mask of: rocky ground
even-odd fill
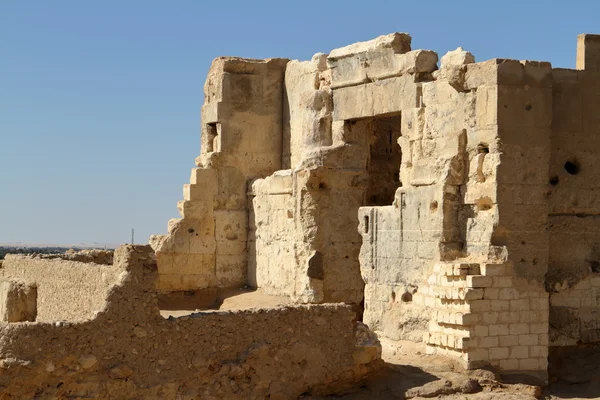
[[[343,400],[368,400],[379,399],[383,400],[424,399],[438,398],[460,400],[525,400],[544,399],[549,400],[568,399],[572,400],[585,399],[600,399],[600,381],[583,384],[571,385],[556,383],[544,388],[540,386],[521,383],[504,381],[493,372],[485,370],[465,371],[453,361],[446,358],[426,355],[420,345],[409,342],[394,342],[382,339],[383,358],[386,363],[385,369],[378,375],[373,377],[356,392],[342,396],[330,397],[326,400],[336,399]],[[324,398],[310,397],[309,400],[325,400]]]
[[[465,371],[456,363],[448,358],[426,355],[422,345],[409,342],[399,342],[382,339],[383,357],[386,366],[379,374],[363,384],[357,392],[339,396],[330,396],[326,398],[311,396],[303,398],[307,400],[388,400],[418,399],[493,400],[530,400],[539,399],[552,400],[567,399],[571,400],[586,399],[600,399],[600,380],[587,383],[571,384],[563,384],[556,382],[547,387],[504,380],[493,372],[485,370]],[[258,307],[271,307],[288,303],[286,298],[266,295],[260,291],[246,291],[236,290],[222,296],[215,308],[223,310],[244,309]],[[182,310],[180,311],[161,311],[164,317],[171,315],[175,317],[189,314],[197,310]]]

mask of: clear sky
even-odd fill
[[[554,66],[574,68],[577,33],[600,33],[600,1],[528,1],[522,0],[486,1],[382,1],[320,0],[239,1],[163,0],[44,1],[0,0],[0,243],[15,242],[67,244],[129,242],[131,228],[136,228],[136,242],[146,242],[151,233],[166,233],[168,219],[177,217],[176,202],[182,198],[182,185],[187,182],[200,146],[199,110],[203,100],[203,83],[212,59],[222,54],[256,58],[279,57],[308,60],[313,54],[396,31],[411,33],[414,48],[434,49],[440,56],[459,45],[473,53],[478,61],[496,57],[552,61]]]

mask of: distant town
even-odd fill
[[[13,245],[7,244],[5,245],[0,245],[0,260],[4,259],[6,254],[58,254],[65,253],[66,251],[71,249],[77,251],[88,249],[111,249],[116,246],[86,246],[88,245],[80,246],[70,246],[58,245],[54,246],[50,245]]]

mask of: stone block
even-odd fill
[[[582,34],[577,37],[577,51],[576,68],[579,70],[583,70],[594,73],[600,73],[600,35]]]
[[[492,286],[493,285],[493,281],[492,277],[480,275],[470,275],[466,277],[467,279],[467,287],[472,288],[487,288]]]
[[[509,329],[511,335],[519,335],[528,334],[529,332],[529,324],[525,323],[520,323],[518,324],[510,324]]]
[[[509,348],[507,347],[495,347],[489,349],[489,356],[490,360],[496,360],[507,359],[509,355]]]
[[[515,346],[511,348],[510,354],[510,358],[513,359],[525,359],[529,357],[529,347],[527,346]]]
[[[0,281],[0,321],[9,323],[16,322],[24,322],[28,321],[32,322],[36,320],[37,312],[37,287],[35,286],[13,281]]]
[[[506,326],[505,335],[501,336],[499,336],[499,345],[505,347],[509,347],[518,346],[519,339],[518,335],[508,335],[508,326]]]
[[[335,121],[344,120],[350,120],[371,117],[378,115],[396,113],[406,109],[412,109],[419,106],[419,92],[417,84],[409,76],[402,76],[350,87],[339,88],[333,91],[333,100],[335,105],[333,117]]]
[[[489,332],[490,336],[504,336],[509,334],[509,328],[507,324],[493,324],[489,326]],[[511,345],[505,344],[499,344],[502,346],[509,346]]]

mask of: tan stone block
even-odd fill
[[[521,323],[517,324],[510,324],[509,329],[511,335],[520,335],[529,334],[529,325],[525,323]]]
[[[505,347],[509,347],[518,346],[519,338],[517,335],[508,335],[508,326],[506,331],[507,335],[503,336],[499,336],[499,345]]]
[[[549,342],[549,335],[547,334],[540,334],[538,337],[538,339],[539,345],[546,346],[548,346]]]
[[[519,322],[527,323],[536,322],[538,321],[535,318],[535,313],[533,313],[529,311],[519,311]]]
[[[525,335],[519,335],[519,345],[532,346],[534,346],[538,344],[538,335],[532,334],[529,334]]]
[[[489,358],[489,351],[486,349],[480,348],[478,349],[473,349],[469,350],[466,352],[468,361],[487,361]]]
[[[500,289],[494,288],[485,288],[484,299],[495,300],[499,299],[499,297]]]
[[[500,276],[493,278],[493,287],[504,288],[508,287],[512,287],[512,277]]]
[[[511,300],[518,299],[519,297],[519,293],[516,289],[512,288],[504,288],[499,290],[499,298],[505,300]]]
[[[482,289],[474,289],[470,288],[464,289],[460,288],[462,292],[460,292],[458,298],[464,299],[466,301],[470,301],[483,299],[484,295],[484,290]]]
[[[194,168],[191,173],[190,184],[194,185],[198,185],[208,191],[212,190],[216,190],[217,184],[217,174],[215,169]]]
[[[517,359],[508,359],[506,360],[500,360],[499,366],[501,370],[506,371],[514,371],[519,369],[519,360]]]
[[[482,86],[477,89],[476,104],[476,113],[477,127],[483,129],[495,127],[498,125],[498,91],[496,86]]]
[[[216,243],[217,255],[240,255],[245,253],[247,249],[247,242],[243,241],[217,241]]]
[[[510,303],[510,310],[513,311],[529,311],[529,300],[527,299],[521,299],[517,300],[511,300]]]
[[[361,118],[370,117],[381,114],[386,114],[419,107],[419,98],[417,86],[411,76],[407,76],[395,77],[366,84],[335,89],[333,95],[335,107],[334,112],[334,120],[349,120]]]
[[[0,284],[0,321],[7,323],[24,322],[28,321],[32,322],[36,320],[37,314],[37,287],[13,281],[2,281]]]
[[[520,317],[518,312],[509,312],[505,311],[499,313],[499,322],[504,323],[518,323],[519,321],[519,317]]]
[[[157,262],[159,275],[204,275],[209,276],[214,275],[214,263],[215,259],[213,253],[157,253]]]
[[[467,276],[467,287],[474,288],[486,288],[492,286],[493,282],[492,278],[487,276],[477,275],[471,275]]]
[[[484,337],[480,338],[477,340],[478,344],[478,347],[487,348],[493,347],[497,347],[498,345],[498,339],[497,337],[493,337],[487,336],[489,337]]]
[[[215,218],[216,240],[219,241],[247,241],[248,221],[248,213],[244,210],[220,210],[214,212]]]
[[[510,354],[510,358],[513,359],[527,359],[529,356],[529,347],[527,346],[515,346],[511,348]]]
[[[497,60],[493,59],[487,61],[469,64],[467,66],[467,71],[465,77],[465,86],[468,90],[475,89],[483,85],[496,85],[498,82],[498,71]]]
[[[235,255],[229,255],[217,254],[215,272],[216,270],[216,283],[218,287],[227,288],[240,287],[246,283],[247,271],[247,257],[245,254]]]
[[[471,339],[467,337],[466,337],[459,336],[455,337],[455,345],[454,347],[458,349],[465,350],[469,348],[471,344]]]
[[[478,337],[485,337],[489,336],[489,327],[485,325],[476,325],[473,327],[471,327],[471,331],[473,336]]]
[[[476,312],[481,312],[490,311],[491,309],[491,301],[489,300],[476,300],[474,301],[473,301],[469,304],[470,306],[471,311]]]
[[[428,332],[424,332],[423,335],[423,342],[425,343],[429,343],[431,338],[431,334]]]
[[[510,276],[512,273],[512,268],[505,264],[481,264],[481,274],[487,276]]]
[[[538,359],[533,358],[529,358],[527,359],[523,359],[519,360],[519,369],[523,371],[534,371],[539,370],[540,364]]]
[[[507,311],[510,309],[510,304],[508,300],[495,300],[491,301],[491,310],[500,312]]]
[[[440,340],[442,346],[448,346],[448,335],[444,334],[442,334]]]
[[[485,312],[483,315],[483,321],[488,324],[495,324],[498,320],[498,313],[496,312]]]
[[[492,360],[496,360],[507,359],[509,354],[509,348],[505,347],[494,347],[489,349],[489,358]]]
[[[490,336],[499,336],[508,335],[509,333],[509,328],[507,324],[495,324],[495,323],[489,326],[489,332]],[[502,345],[500,346],[506,346],[504,345],[500,344]]]

